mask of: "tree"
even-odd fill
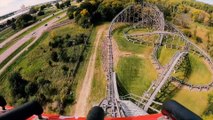
[[[82,0],[76,0],[77,3],[84,1]]]
[[[44,10],[46,7],[46,5],[42,5],[41,7],[40,5],[40,11]]]
[[[36,20],[37,19],[29,14],[24,14],[22,15],[18,18],[17,19],[15,23],[17,28],[23,28],[35,22]]]
[[[189,28],[190,26],[189,27],[191,19],[190,18],[188,14],[182,14],[184,13],[180,14],[177,14],[173,20],[174,24],[181,26],[185,28]]]
[[[71,6],[70,0],[68,0],[64,2],[64,5],[68,7]]]
[[[62,9],[66,6],[62,3],[62,5],[61,3],[59,8]]]
[[[59,3],[56,3],[55,5],[57,9],[60,9],[60,7]]]
[[[27,83],[27,81],[23,79],[20,73],[19,72],[16,72],[12,73],[9,77],[9,79],[10,87],[12,91],[11,91],[13,96],[16,97],[16,96],[18,97],[22,97],[26,95],[25,90],[25,86]]]
[[[11,26],[14,31],[16,28],[15,22],[14,24],[13,22]]]
[[[36,13],[38,11],[35,7],[31,7],[29,13],[32,14]]]
[[[39,11],[37,15],[40,16],[44,15],[45,13],[43,11]]]
[[[94,12],[94,8],[95,9],[93,5],[89,2],[85,2],[81,3],[81,4],[79,8],[82,10],[85,9],[88,11],[90,12],[88,13],[90,13]]]
[[[38,88],[37,84],[36,84],[32,82],[28,83],[25,87],[25,90],[26,94],[32,96],[33,95],[37,92]]]
[[[67,16],[70,18],[68,19],[73,19],[74,17],[74,13],[77,9],[77,7],[76,6],[73,6],[69,7],[67,11]]]
[[[7,20],[7,25],[11,25],[12,21],[11,20]]]
[[[57,52],[52,52],[51,57],[51,58],[54,62],[58,62],[59,60],[58,61],[58,56]]]

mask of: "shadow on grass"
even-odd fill
[[[123,85],[119,79],[118,76],[116,76],[117,84],[119,96],[122,96],[130,94],[129,93],[125,87]]]

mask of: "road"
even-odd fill
[[[92,82],[94,74],[95,65],[97,52],[98,47],[99,43],[100,40],[103,32],[104,32],[105,28],[106,27],[102,27],[98,30],[95,41],[94,45],[95,43],[94,51],[91,56],[89,60],[89,61],[85,77],[84,78],[81,90],[79,96],[77,100],[77,103],[75,109],[75,116],[79,116],[81,117],[86,116],[87,105],[89,96],[90,94]]]
[[[53,24],[59,19],[55,17],[55,18],[46,23],[47,24],[49,25],[45,26],[41,26],[32,32],[25,36],[19,40],[13,45],[0,55],[0,64],[5,60],[14,52],[26,42],[30,39],[33,38],[35,38],[33,42],[34,44],[42,34],[43,32],[47,30],[49,26],[53,25]],[[15,60],[14,58],[16,58],[21,54],[18,54],[12,59],[2,68],[1,67],[0,74]],[[64,15],[66,14],[62,14],[62,15],[59,16],[61,17],[66,16]],[[27,46],[28,49],[31,46]],[[26,47],[24,50],[27,50]],[[21,52],[24,52],[23,49]]]
[[[37,25],[43,21],[46,20],[51,17],[53,16],[51,15],[43,19],[42,20],[42,21],[40,21],[34,24],[23,29],[12,36],[5,40],[1,43],[0,44],[0,48],[2,48],[8,43],[12,40],[19,36],[20,35],[24,32],[33,27]],[[55,14],[62,12],[60,11],[56,13]]]
[[[150,105],[151,105],[157,94],[166,82],[170,76],[172,72],[173,71],[175,66],[178,62],[181,57],[185,54],[186,54],[186,52],[182,52],[178,54],[177,57],[176,56],[174,60],[173,60],[171,65],[167,67],[169,68],[168,69],[164,75],[163,73],[162,79],[160,83],[155,90],[146,104],[144,108],[145,111],[147,111]]]

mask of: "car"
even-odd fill
[[[33,32],[32,35],[35,35],[36,33],[37,32]]]

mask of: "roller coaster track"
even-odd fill
[[[184,56],[190,52],[196,53],[203,57],[207,60],[213,70],[213,63],[211,59],[206,52],[201,49],[195,44],[193,43],[179,31],[176,27],[169,23],[164,21],[163,13],[155,6],[151,4],[147,3],[142,4],[134,4],[130,5],[124,9],[118,14],[114,18],[111,23],[107,33],[104,39],[102,53],[102,55],[104,70],[106,72],[107,80],[107,98],[102,101],[100,105],[107,113],[113,117],[117,117],[128,116],[125,103],[124,100],[130,100],[136,105],[142,109],[137,111],[145,111],[141,114],[144,114],[150,109],[154,111],[159,112],[159,111],[151,106],[153,104],[161,105],[161,103],[154,101],[158,93],[165,84],[170,81],[177,82],[193,87],[203,88],[203,89],[212,87],[213,83],[203,86],[194,86],[176,79],[177,78],[170,77],[172,72],[176,69],[175,67],[180,64],[183,60]],[[160,76],[157,80],[153,82],[149,89],[145,92],[143,96],[140,97],[132,94],[125,96],[119,96],[117,87],[116,74],[114,70],[114,65],[112,43],[112,39],[113,31],[123,25],[127,25],[132,27],[129,29],[123,32],[124,37],[129,41],[139,44],[147,43],[155,46],[152,54],[153,64],[156,64],[158,66],[157,69],[162,69],[163,71]],[[157,58],[157,51],[162,45],[164,37],[168,36],[176,36],[180,38],[184,43],[183,47],[174,55],[169,63],[165,66],[161,65]],[[128,31],[138,27],[149,27],[152,31],[146,33],[132,34],[128,34]],[[153,35],[160,35],[155,41],[147,41],[141,40],[140,36],[150,36]]]

